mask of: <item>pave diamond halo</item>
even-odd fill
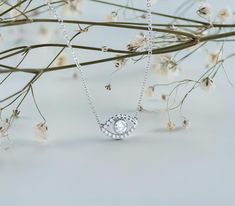
[[[120,115],[116,115],[108,119],[105,123],[101,125],[101,131],[108,136],[116,140],[120,140],[125,138],[129,136],[135,129],[138,123],[137,119],[136,117],[132,117],[128,115],[124,114],[118,114]]]

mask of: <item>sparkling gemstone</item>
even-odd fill
[[[128,127],[128,125],[125,120],[121,119],[117,120],[114,124],[114,129],[116,133],[121,134],[125,133],[127,131]]]

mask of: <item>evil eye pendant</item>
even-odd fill
[[[101,125],[101,131],[108,136],[116,140],[121,140],[129,136],[135,129],[138,123],[137,119],[136,117],[132,117],[128,115],[124,114],[118,114],[120,115],[116,115],[108,119],[105,123]]]

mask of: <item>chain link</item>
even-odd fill
[[[153,38],[152,35],[153,30],[152,25],[152,0],[146,0],[147,8],[146,15],[148,27],[147,44],[147,59],[146,68],[144,74],[144,76],[140,92],[140,95],[138,100],[137,109],[135,113],[135,117],[138,118],[138,115],[140,111],[140,109],[142,102],[144,93],[146,86],[146,85],[150,71],[151,67],[152,52],[153,48],[152,39]]]
[[[67,31],[63,22],[63,20],[59,15],[51,3],[50,0],[46,0],[46,4],[47,4],[49,9],[57,20],[60,26],[63,36],[64,39],[71,53],[73,59],[80,74],[80,76],[83,88],[88,101],[89,106],[96,120],[97,124],[101,127],[102,125],[91,96],[88,88],[88,84],[86,80],[83,72],[82,67],[72,45]],[[152,39],[152,17],[151,13],[152,11],[152,7],[151,0],[146,0],[147,7],[146,16],[148,25],[147,28],[148,32],[147,39],[147,58],[146,69],[145,69],[143,81],[141,86],[140,95],[138,100],[137,109],[135,113],[135,117],[138,117],[139,111],[139,106],[140,108],[142,102],[145,89],[151,66],[152,48],[153,50]]]
[[[101,125],[100,119],[97,113],[90,94],[87,83],[85,79],[81,64],[80,63],[72,45],[67,31],[63,22],[63,20],[59,15],[55,9],[50,2],[50,0],[47,0],[47,3],[48,7],[51,11],[55,17],[58,21],[64,38],[68,47],[69,48],[73,59],[79,72],[82,83],[83,88],[86,96],[87,96],[89,106],[91,110],[95,117],[96,121],[99,126]]]

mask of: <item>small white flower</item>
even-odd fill
[[[200,84],[200,86],[203,90],[208,91],[209,91],[215,88],[215,85],[214,80],[209,77],[207,77],[203,79],[202,80]]]
[[[182,123],[182,127],[186,129],[190,127],[191,126],[191,122],[189,120],[185,119],[184,119]]]
[[[37,124],[36,127],[36,132],[35,130],[36,137],[39,142],[47,142],[48,138],[47,139],[48,135],[48,127],[46,123],[47,122],[41,122]]]
[[[127,46],[127,48],[129,51],[133,51],[142,50],[146,47],[147,41],[147,39],[144,33],[142,32],[138,35],[137,35],[135,39],[130,42]]]
[[[167,124],[167,129],[170,131],[174,131],[176,128],[175,124],[171,121],[170,120]]]
[[[145,91],[145,96],[149,97],[153,97],[155,94],[155,88],[153,87],[148,87]]]
[[[114,11],[110,13],[106,16],[107,21],[110,22],[117,22],[118,20],[118,13]]]
[[[218,17],[221,23],[224,23],[230,19],[232,15],[232,12],[230,8],[223,8],[225,9],[221,9],[219,12]]]
[[[157,57],[155,63],[153,63],[152,68],[152,72],[158,74],[156,75],[165,76],[170,76],[172,75],[177,76],[179,73],[179,69],[177,64],[174,58],[170,55],[161,55]]]
[[[197,13],[200,17],[210,20],[212,15],[212,9],[210,5],[208,3],[202,2],[201,4],[200,2],[199,10],[198,8]]]

